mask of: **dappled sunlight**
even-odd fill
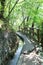
[[[31,53],[27,55],[28,54],[21,54],[20,59],[21,60],[19,60],[17,65],[32,65],[30,64],[35,65],[41,65],[43,63],[43,59],[41,59],[39,55],[38,56],[34,50],[32,53],[31,51]]]

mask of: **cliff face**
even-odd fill
[[[4,59],[9,59],[12,55],[13,56],[16,51],[16,50],[18,46],[17,37],[14,31],[10,30],[9,31],[7,30],[1,30],[0,28],[0,56],[1,58],[0,59],[3,63],[4,61]],[[7,60],[5,60],[5,61],[6,61]]]

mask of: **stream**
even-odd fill
[[[19,46],[14,56],[11,60],[8,61],[7,65],[16,65],[20,55],[23,47],[23,42],[19,37]]]

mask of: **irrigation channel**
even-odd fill
[[[34,44],[32,44],[32,42],[26,37],[26,35],[21,34],[20,32],[16,32],[17,35],[18,35],[18,37],[20,37],[20,39],[19,39],[20,41],[19,41],[19,47],[18,47],[18,50],[16,52],[14,56],[13,59],[12,59],[7,63],[7,65],[43,65],[43,61],[42,61],[42,58],[40,59],[39,56],[35,53],[35,51],[33,51],[32,53],[29,53],[31,51],[34,49]],[[28,53],[28,54],[27,54]]]

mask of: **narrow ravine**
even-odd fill
[[[20,39],[18,50],[16,52],[14,57],[12,57],[14,58],[10,60],[7,65],[43,65],[43,61],[42,58],[40,60],[40,55],[36,54],[36,51],[34,50],[33,49],[34,49],[34,47],[33,43],[26,37],[27,36],[20,33],[18,31],[17,34],[20,38],[24,40],[24,41],[23,43]],[[32,50],[33,50],[33,51],[30,53],[27,54],[27,52],[31,51]],[[25,51],[26,54],[24,54]]]
[[[30,47],[28,46],[27,42],[28,39],[26,37],[24,38],[27,39],[27,40],[24,41],[27,43],[23,46],[22,53],[20,56],[20,57],[18,61],[17,65],[43,65],[43,55],[42,57],[39,53],[38,55],[35,50],[31,51],[30,53],[26,54],[23,53],[25,51],[26,53],[26,50],[29,50],[31,48],[31,44]],[[30,41],[30,40],[29,39],[29,41]],[[27,46],[27,49],[26,48]],[[28,49],[28,47],[29,47],[29,48]],[[28,51],[28,52],[29,52],[30,51]]]
[[[7,65],[16,65],[20,55],[23,47],[23,42],[19,37],[18,41],[19,39],[19,46],[17,50],[12,59],[8,61]]]
[[[22,39],[20,40],[18,50],[16,52],[13,58],[14,59],[12,59],[6,64],[9,65],[16,65],[18,60],[21,53],[21,52],[24,53],[25,51],[29,51],[33,49],[34,47],[31,43],[26,36],[18,32],[17,31],[17,35]],[[21,41],[22,40],[24,40],[24,42]],[[22,52],[22,50],[23,50],[23,51]]]

